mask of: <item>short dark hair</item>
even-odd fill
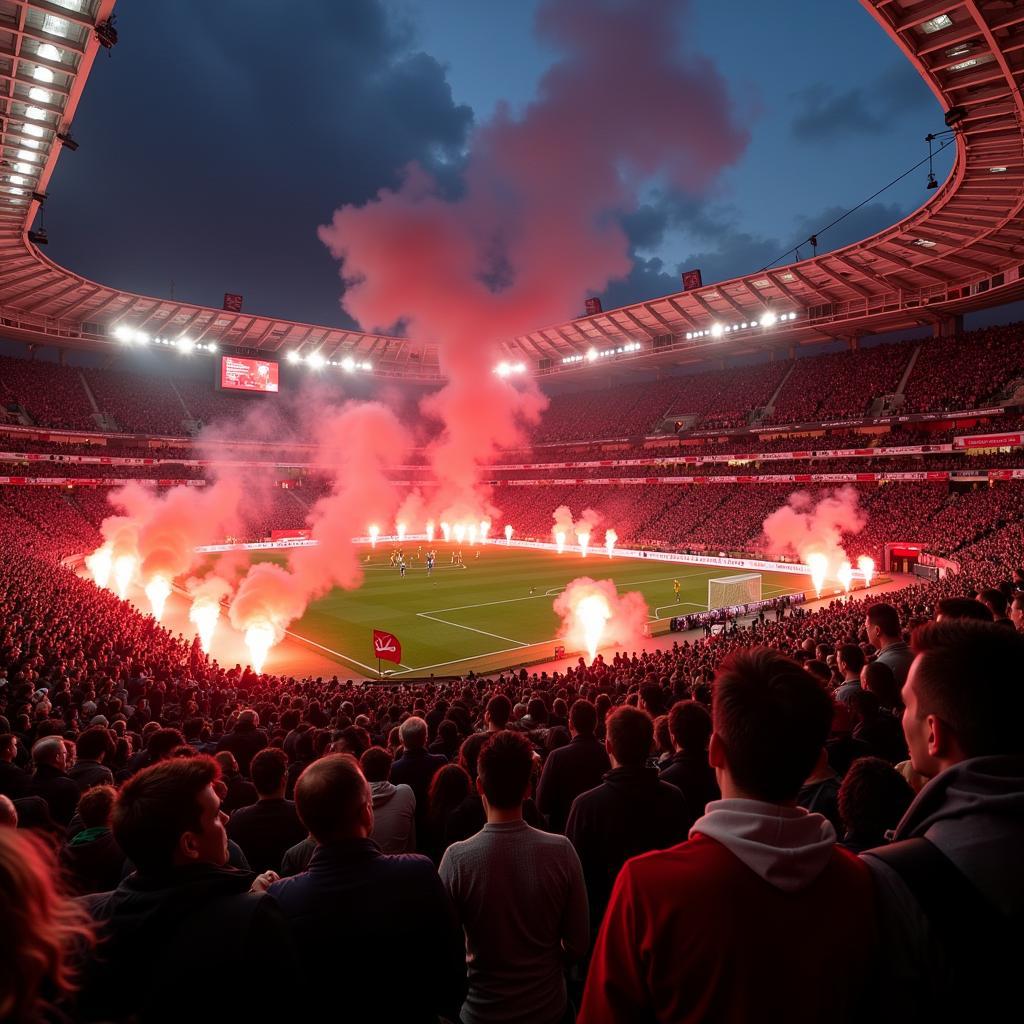
[[[295,802],[298,815],[302,823],[319,843],[323,843],[350,832],[367,797],[367,782],[355,758],[349,754],[329,754],[317,760],[303,771],[295,785]]]
[[[966,597],[952,597],[940,599],[936,604],[936,615],[941,616],[945,619],[962,619],[986,622],[991,622],[993,618],[992,610],[980,601]]]
[[[101,756],[112,757],[115,751],[115,743],[108,729],[104,726],[96,725],[88,728],[82,732],[77,741],[77,752],[80,759],[98,760]]]
[[[459,762],[465,769],[472,779],[476,779],[478,774],[478,761],[480,752],[488,737],[488,733],[473,733],[462,742],[459,751]]]
[[[832,727],[832,702],[817,683],[795,661],[768,647],[733,652],[721,665],[715,679],[713,698],[714,731],[722,742],[729,772],[739,788],[759,799],[777,804],[794,799],[815,765]]]
[[[978,596],[979,601],[989,608],[993,615],[997,617],[1003,617],[1006,615],[1007,603],[1007,597],[999,588],[988,588],[981,591]]]
[[[587,699],[578,699],[572,705],[569,712],[569,723],[578,735],[593,736],[597,723],[597,714],[595,706]]]
[[[643,765],[650,753],[654,737],[654,725],[650,715],[644,710],[629,706],[619,706],[606,719],[606,739],[612,755],[620,765],[629,766]]]
[[[504,730],[494,733],[484,744],[478,756],[478,771],[484,794],[489,804],[499,809],[513,809],[522,803],[531,775],[533,763],[533,749],[528,739],[521,733]]]
[[[180,838],[185,832],[198,830],[201,814],[199,795],[220,778],[220,770],[216,761],[206,755],[187,759],[169,759],[143,769],[124,784],[115,803],[111,819],[111,826],[115,839],[128,858],[140,869],[153,871],[170,868]]]
[[[151,734],[147,744],[147,750],[153,763],[170,757],[172,751],[177,747],[185,744],[185,738],[178,729],[170,728],[159,728]]]
[[[267,795],[278,789],[284,781],[287,774],[288,760],[283,750],[275,747],[267,747],[256,753],[252,759],[250,766],[251,779],[259,795]]]
[[[868,609],[866,618],[869,623],[880,628],[882,634],[888,637],[901,637],[901,630],[898,611],[895,607],[883,602],[872,604]]]
[[[668,717],[669,732],[674,742],[682,751],[697,752],[705,751],[712,731],[712,723],[710,713],[702,704],[694,700],[677,701],[670,710]]]
[[[856,644],[843,644],[839,648],[837,657],[849,670],[859,674],[863,667],[866,661],[864,653],[860,646]]]
[[[77,807],[77,812],[86,828],[108,827],[110,823],[112,810],[117,798],[117,791],[113,786],[105,785],[100,785],[89,788],[81,795]]]
[[[913,668],[919,718],[933,713],[951,728],[965,757],[1024,753],[1024,743],[1019,728],[1024,701],[1020,680],[1024,665],[1024,636],[994,623],[959,619],[925,624],[913,633],[913,648],[917,656]]]
[[[838,795],[838,806],[840,818],[847,833],[865,841],[882,842],[885,831],[895,828],[912,801],[914,793],[907,781],[889,762],[877,757],[863,757],[854,761],[844,777]]]
[[[507,725],[512,713],[512,704],[508,697],[503,694],[497,694],[488,701],[486,708],[487,717],[497,730],[504,729]]]
[[[902,701],[900,695],[900,688],[892,668],[884,662],[875,660],[867,663],[863,670],[862,687],[876,697],[880,705],[892,709],[902,708]]]
[[[388,781],[393,759],[390,752],[380,746],[372,746],[363,752],[359,760],[360,767],[367,781],[371,783]]]

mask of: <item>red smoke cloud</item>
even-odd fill
[[[492,372],[503,354],[499,341],[577,315],[585,295],[630,271],[628,241],[615,214],[633,208],[638,189],[653,180],[690,191],[706,187],[746,147],[747,135],[734,124],[724,84],[708,61],[693,54],[680,58],[676,27],[680,6],[675,0],[546,0],[537,14],[537,33],[562,55],[540,82],[537,97],[519,117],[503,107],[475,132],[467,161],[463,194],[446,199],[421,167],[411,166],[400,189],[382,191],[364,207],[343,206],[318,235],[342,265],[345,309],[367,329],[386,330],[403,322],[412,338],[438,345],[446,386],[423,401],[423,410],[444,424],[428,453],[439,485],[435,513],[448,520],[494,514],[487,489],[479,484],[479,468],[490,463],[499,449],[522,443],[522,426],[536,421],[547,402],[529,377],[514,385]]]
[[[859,507],[859,495],[856,489],[846,485],[816,501],[810,493],[801,490],[789,496],[788,503],[771,514],[764,521],[763,530],[773,553],[797,556],[804,562],[810,553],[820,553],[828,559],[830,575],[834,575],[840,563],[847,557],[842,544],[843,536],[860,532],[867,523],[866,514]]]
[[[572,581],[554,600],[553,609],[563,618],[558,637],[564,638],[569,650],[586,650],[591,647],[630,647],[642,642],[644,638],[644,626],[649,620],[648,605],[640,592],[629,592],[619,595],[614,581],[609,579],[597,581],[589,577],[581,577]],[[603,609],[603,627],[597,640],[588,636],[586,624],[578,613],[580,606],[587,603],[596,604]]]

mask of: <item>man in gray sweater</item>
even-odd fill
[[[529,1022],[533,1024],[557,1024],[568,1014],[564,966],[586,954],[589,938],[589,918],[586,891],[580,861],[567,838],[533,829],[522,820],[522,804],[529,794],[534,752],[523,734],[503,730],[492,735],[479,754],[477,786],[488,818],[485,827],[472,838],[449,846],[440,864],[439,875],[454,904],[466,934],[469,990],[461,1012],[462,1024],[493,1022]]]

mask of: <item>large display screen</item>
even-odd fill
[[[226,355],[221,358],[221,369],[220,386],[224,389],[252,392],[277,393],[279,389],[279,363],[272,361]]]

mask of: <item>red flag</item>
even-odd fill
[[[695,269],[682,272],[682,283],[684,291],[702,288],[702,277],[700,269]]]
[[[397,637],[390,633],[375,629],[373,629],[373,642],[375,655],[378,659],[387,660],[396,663],[401,663],[401,645]]]
[[[223,309],[226,311],[240,313],[242,309],[243,299],[242,295],[234,293],[224,293]]]

